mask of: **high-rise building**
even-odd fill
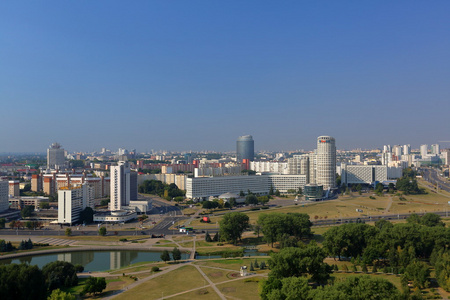
[[[53,143],[47,150],[47,168],[52,169],[59,169],[65,165],[65,153],[64,149],[62,149],[60,144],[56,143]]]
[[[406,144],[408,145],[403,145],[403,153],[404,155],[408,155],[411,154],[411,148],[410,144]]]
[[[130,170],[129,163],[125,161],[119,161],[117,166],[111,166],[110,171],[110,202],[109,207],[111,211],[121,210],[122,206],[128,206],[131,200],[137,200],[137,173]]]
[[[84,184],[82,185],[73,186],[71,185],[58,189],[58,223],[63,224],[72,224],[78,221],[79,219],[80,212],[86,208],[89,200],[89,187]]]
[[[328,136],[319,136],[317,139],[317,155],[316,180],[315,180],[318,185],[323,185],[324,190],[335,187],[336,179],[336,151],[335,138]]]
[[[431,154],[434,155],[440,155],[440,145],[438,144],[432,144],[431,147]]]
[[[237,142],[237,161],[238,163],[242,163],[243,159],[248,159],[249,161],[253,161],[254,159],[254,141],[251,135],[246,135],[238,137]]]
[[[8,181],[4,180],[6,181],[0,181],[0,212],[8,210],[9,206],[9,199],[8,195],[9,191],[9,185]]]
[[[420,153],[422,157],[423,158],[427,157],[428,153],[428,145],[426,144],[422,145],[420,147]]]

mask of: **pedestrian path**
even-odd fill
[[[78,241],[69,240],[65,239],[49,238],[43,238],[45,239],[40,239],[35,241],[35,243],[49,244],[52,245],[72,245],[76,243]]]

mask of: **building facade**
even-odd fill
[[[8,195],[9,191],[9,185],[8,181],[0,181],[0,212],[2,212],[8,210],[9,206],[9,199]]]
[[[109,209],[112,211],[116,211],[121,210],[122,206],[128,206],[131,200],[137,200],[137,173],[131,171],[128,162],[124,161],[119,161],[117,166],[111,166],[110,189],[110,200]]]
[[[306,175],[255,175],[251,176],[234,176],[212,177],[208,177],[186,178],[186,197],[190,199],[199,200],[206,200],[210,197],[217,197],[222,194],[229,193],[239,194],[242,192],[247,193],[249,191],[255,194],[265,195],[269,193],[270,189],[278,190],[282,193],[287,193],[288,190],[298,190],[299,186],[301,189],[306,183]]]
[[[72,224],[78,221],[80,212],[86,207],[86,201],[83,186],[71,186],[67,187],[63,187],[58,190],[58,224]]]
[[[65,153],[63,148],[61,148],[61,145],[57,143],[53,143],[47,150],[47,168],[50,169],[59,169],[64,167],[65,165]]]
[[[335,186],[336,180],[336,150],[335,139],[330,136],[319,136],[317,139],[317,156],[316,178],[315,182],[319,185],[323,186],[324,190],[336,187]]]
[[[236,146],[237,148],[237,161],[238,163],[242,163],[243,159],[248,159],[249,161],[253,161],[254,159],[254,141],[251,135],[246,135],[238,137]]]

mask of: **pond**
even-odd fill
[[[40,269],[47,263],[55,261],[66,261],[75,265],[79,264],[85,267],[85,271],[101,271],[112,270],[122,268],[138,262],[144,262],[161,261],[160,256],[162,252],[129,251],[81,251],[79,252],[66,252],[54,254],[37,255],[33,256],[28,256],[12,259],[6,259],[0,260],[0,264],[21,263],[28,263],[31,265],[37,265]],[[188,259],[190,254],[182,253],[182,259]]]

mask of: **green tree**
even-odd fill
[[[247,205],[252,204],[257,204],[258,202],[258,198],[253,194],[248,194],[246,197],[245,202]]]
[[[168,250],[164,250],[160,256],[161,260],[164,260],[162,261],[166,262],[171,260],[170,255]]]
[[[28,205],[24,207],[21,211],[21,217],[23,218],[27,218],[31,216],[34,210],[34,206]]]
[[[397,288],[392,283],[387,280],[382,278],[372,277],[368,275],[362,276],[349,276],[344,280],[338,281],[333,285],[323,287],[311,290],[309,299],[359,299],[388,300],[400,299],[400,294]]]
[[[181,259],[181,255],[182,257],[180,250],[176,247],[174,247],[172,251],[172,255],[173,259],[175,262]]]
[[[94,211],[93,210],[91,207],[86,207],[85,209],[80,212],[79,221],[80,223],[89,224],[93,222]]]
[[[98,231],[99,235],[104,236],[106,236],[107,232],[107,231],[106,227],[100,227]]]
[[[312,280],[319,283],[323,283],[327,281],[331,272],[331,267],[323,261],[326,256],[325,251],[321,248],[313,243],[310,243],[306,248],[282,248],[279,253],[272,254],[269,264],[271,271],[269,275],[280,279],[293,276],[300,277],[309,274]]]
[[[6,222],[5,218],[0,218],[0,229],[6,228],[5,227]]]
[[[248,228],[249,224],[249,218],[246,214],[239,212],[232,212],[224,215],[222,219],[219,223],[220,226],[219,230],[221,238],[224,240],[230,241],[235,245],[241,238],[243,231]]]
[[[281,194],[279,190],[277,189],[275,192],[275,196],[278,196],[278,198]]]
[[[445,223],[443,222],[442,221],[440,216],[436,214],[432,213],[427,213],[421,217],[420,220],[420,224],[430,227],[439,226],[445,227]]]
[[[54,289],[56,290],[53,290],[49,297],[48,296],[47,300],[76,300],[76,296],[69,293],[64,292],[59,289]]]
[[[208,242],[212,242],[212,240],[210,234],[207,232],[205,236],[205,241]]]
[[[39,208],[42,209],[49,209],[50,207],[49,202],[40,202],[39,204]]]
[[[91,277],[86,280],[86,281],[83,289],[81,293],[84,294],[90,294],[95,295],[101,293],[106,287],[106,281],[104,277]]]
[[[375,191],[377,194],[381,194],[383,193],[384,185],[381,183],[377,183],[376,188],[375,186]]]
[[[35,265],[32,266],[27,264],[9,264],[5,265],[0,265],[0,299],[5,300],[30,299],[42,300],[46,299],[47,289],[45,282],[45,278],[42,271]]]
[[[76,270],[74,265],[70,263],[62,261],[54,261],[43,266],[42,271],[44,275],[49,292],[50,291],[58,288],[65,287],[70,287],[78,284],[78,279],[76,274]]]
[[[436,272],[436,278],[438,282],[439,286],[440,286],[445,290],[450,293],[450,253],[448,252],[443,252],[436,256],[438,257],[434,259],[434,264]]]
[[[407,266],[404,274],[405,278],[413,282],[415,287],[423,288],[427,286],[429,275],[430,277],[430,270],[429,266],[425,263],[417,260],[415,260]]]
[[[356,186],[356,190],[360,196],[362,193],[362,188],[361,184],[359,184]]]
[[[26,220],[25,225],[27,228],[28,229],[32,229],[33,227],[33,223],[31,221],[27,221]]]
[[[66,236],[71,236],[72,235],[72,231],[71,228],[66,228],[65,233]]]

